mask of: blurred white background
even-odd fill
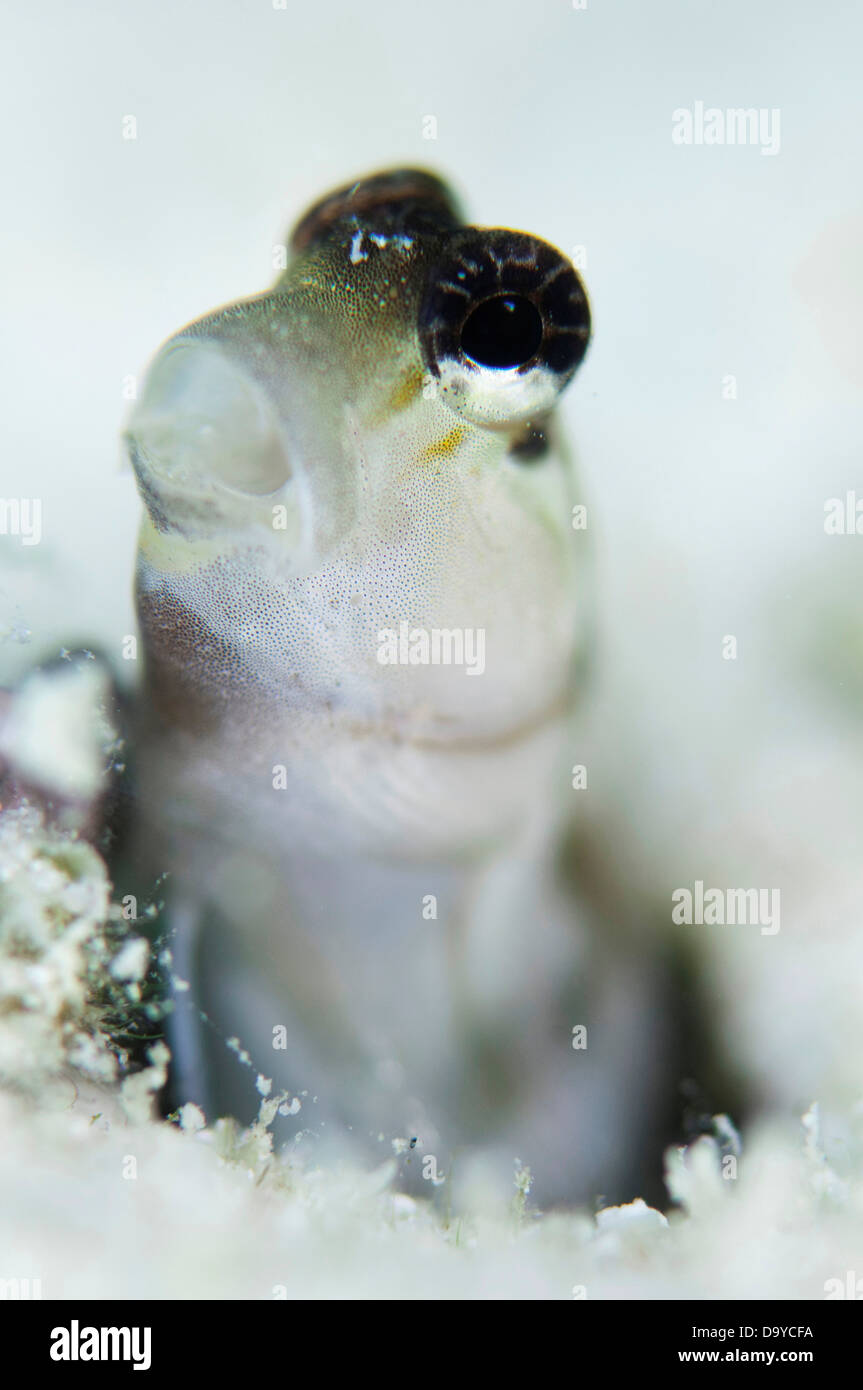
[[[272,249],[305,206],[332,185],[390,163],[427,164],[452,179],[474,221],[529,229],[569,251],[583,245],[595,326],[593,348],[563,406],[577,447],[597,562],[599,647],[589,760],[592,801],[615,826],[619,873],[666,895],[691,881],[783,887],[782,936],[712,937],[716,993],[736,1009],[747,1067],[764,1068],[770,1093],[808,1104],[810,1086],[851,1095],[860,1064],[859,851],[863,626],[857,601],[863,537],[824,535],[824,502],[862,484],[862,365],[855,341],[863,312],[860,59],[863,12],[849,0],[822,8],[802,1],[590,0],[583,11],[567,0],[438,0],[432,5],[254,0],[111,0],[77,9],[47,0],[8,19],[3,61],[3,496],[42,497],[44,538],[37,548],[0,536],[3,677],[66,643],[98,642],[115,656],[133,624],[130,586],[139,503],[117,441],[127,409],[122,385],[183,322],[272,281]],[[673,144],[672,112],[695,104],[780,110],[780,148]],[[723,660],[722,638],[737,637],[738,660]],[[736,377],[737,399],[723,399],[723,377]],[[124,117],[136,118],[137,139],[124,139]]]

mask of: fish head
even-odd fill
[[[425,171],[406,169],[368,177],[329,195],[310,209],[294,229],[283,270],[270,291],[211,312],[174,335],[154,359],[128,427],[127,443],[146,512],[139,549],[139,607],[150,672],[169,718],[235,716],[253,691],[253,701],[436,740],[510,736],[560,703],[569,687],[582,610],[572,525],[573,477],[553,408],[586,353],[591,321],[583,284],[569,261],[553,247],[527,233],[466,225],[446,184]]]

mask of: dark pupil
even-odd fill
[[[531,301],[521,296],[497,295],[482,302],[470,313],[463,326],[461,334],[461,346],[464,354],[480,365],[495,368],[518,367],[533,358],[540,346],[543,334],[543,323],[540,313]]]

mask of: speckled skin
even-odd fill
[[[474,424],[428,371],[417,328],[424,292],[458,219],[444,187],[420,176],[418,197],[338,199],[300,226],[295,254],[272,292],[211,314],[177,334],[155,360],[128,435],[145,507],[138,571],[138,605],[147,661],[142,767],[143,842],[152,872],[167,870],[180,973],[191,977],[191,997],[224,1037],[238,1035],[261,1073],[305,1098],[285,1130],[340,1153],[352,1145],[384,1157],[393,1138],[418,1136],[412,1172],[430,1152],[445,1172],[454,1153],[480,1154],[509,1182],[515,1155],[531,1162],[541,1198],[584,1194],[610,1154],[588,1131],[589,1098],[611,1083],[605,1061],[574,1058],[570,1040],[583,982],[578,919],[555,885],[553,864],[573,759],[568,720],[576,693],[573,671],[584,617],[571,470],[552,419],[542,420],[551,448],[529,464],[512,451],[526,429],[524,416]],[[210,1029],[194,1030],[189,1008],[175,1030],[179,1096],[248,1118],[256,1107],[253,1079]],[[471,677],[462,666],[380,665],[379,634],[404,622],[414,627],[485,630],[485,670]],[[288,1046],[272,1047],[280,1025]]]

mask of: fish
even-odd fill
[[[563,252],[528,232],[469,224],[447,183],[427,170],[404,168],[368,175],[323,197],[298,220],[272,288],[206,314],[174,335],[154,357],[124,436],[143,504],[135,588],[145,667],[138,719],[140,861],[163,879],[178,992],[171,1027],[174,1096],[247,1123],[270,1086],[287,1094],[278,1134],[322,1159],[400,1155],[401,1180],[430,1196],[455,1166],[511,1185],[513,1160],[528,1161],[542,1200],[567,1200],[611,1179],[609,1119],[633,1099],[598,1056],[580,1057],[573,1039],[585,1013],[586,934],[555,866],[572,800],[572,724],[590,618],[585,533],[572,523],[580,498],[574,462],[555,408],[588,352],[592,319],[584,282]]]

